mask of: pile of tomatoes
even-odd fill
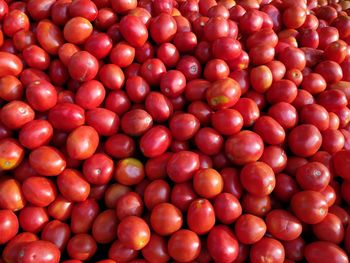
[[[214,262],[221,263],[291,263],[300,261],[314,263],[349,263],[350,241],[350,1],[339,0],[45,0],[0,0],[0,263],[78,263],[83,262],[116,263]]]

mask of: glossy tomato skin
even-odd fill
[[[302,225],[300,221],[290,213],[286,211],[277,209],[269,212],[266,217],[266,221],[267,229],[272,235],[280,240],[288,241],[293,240],[299,237],[302,231]],[[284,230],[284,225],[288,224],[287,225],[289,226],[285,229]]]
[[[344,228],[342,224],[341,219],[337,216],[329,212],[325,218],[324,219],[324,220],[317,224],[313,225],[313,231],[319,240],[324,241],[328,241],[333,243],[338,244],[344,239]]]
[[[157,234],[164,236],[170,235],[174,233],[180,229],[183,223],[182,215],[179,209],[173,205],[169,203],[160,203],[153,208],[151,213],[150,220],[152,228]]]
[[[219,80],[213,83],[211,87],[206,91],[207,100],[210,106],[215,110],[217,110],[232,107],[238,100],[241,94],[241,91],[237,82],[234,80],[230,78],[226,78],[226,79]]]
[[[34,205],[42,207],[46,207],[47,206],[55,200],[57,193],[56,187],[55,186],[52,181],[44,177],[30,177],[25,180],[22,185],[22,190],[24,195],[27,200],[28,201]]]
[[[4,244],[8,242],[11,239],[16,236],[17,232],[18,232],[19,224],[18,220],[15,214],[10,210],[0,210],[1,219],[0,220],[0,229],[1,235],[0,244]]]
[[[100,211],[99,207],[97,203],[94,199],[90,198],[86,200],[78,203],[73,206],[71,217],[71,222],[70,226],[72,233],[76,234],[81,233],[86,233],[90,231],[92,227],[93,222],[97,216]]]
[[[223,189],[223,180],[221,175],[215,170],[211,168],[207,168],[205,169],[201,169],[196,172],[193,178],[193,182],[194,190],[195,190],[197,194],[204,198],[212,198],[221,193]]]
[[[201,247],[201,243],[199,237],[193,232],[189,230],[185,229],[181,229],[173,234],[170,238],[168,242],[168,252],[171,257],[177,261],[184,262],[193,260],[198,257]]]
[[[65,248],[70,237],[71,231],[68,224],[61,222],[57,220],[52,220],[44,227],[42,232],[41,237],[42,240],[49,241],[56,245],[61,251]]]
[[[150,129],[141,137],[140,144],[140,148],[142,153],[147,157],[155,157],[160,155],[164,153],[170,145],[171,141],[171,136],[170,132],[166,127],[159,125],[160,126],[155,126]]]
[[[111,244],[108,254],[109,258],[116,260],[114,261],[118,260],[121,262],[125,263],[137,258],[138,254],[138,251],[128,248],[125,246],[118,240],[117,240]]]
[[[92,235],[93,237],[98,243],[103,244],[109,243],[113,241],[116,237],[117,235],[117,227],[118,221],[116,217],[115,219],[115,212],[113,209],[109,209],[102,212],[98,215],[97,216],[93,223],[92,228]]]
[[[151,262],[156,262],[163,263],[168,262],[169,259],[170,261],[170,257],[167,250],[167,246],[166,239],[156,234],[152,233],[150,239],[149,243],[142,249],[142,256],[147,260]]]
[[[260,218],[256,216],[249,214],[242,214],[237,220],[235,224],[234,230],[238,240],[242,243],[245,244],[253,244],[259,241],[265,235],[266,231],[266,225],[264,221]]]
[[[12,240],[8,242],[3,251],[2,258],[8,262],[13,263],[17,261],[18,254],[22,246],[23,246],[28,243],[38,240],[38,238],[35,234],[27,232],[22,232],[15,236]]]
[[[54,176],[59,174],[65,169],[66,165],[66,161],[62,153],[56,149],[52,147],[48,146],[41,146],[32,151],[29,156],[29,162],[32,168],[37,172],[42,175],[47,176]]]
[[[234,222],[242,213],[242,209],[241,204],[240,204],[238,199],[232,194],[228,193],[222,193],[215,197],[213,206],[214,206],[215,215],[220,222],[224,224],[230,224]]]
[[[28,85],[26,91],[26,97],[28,101],[32,108],[38,111],[42,111],[43,112],[49,110],[55,106],[57,102],[58,98],[57,92],[54,86],[47,81],[43,80],[39,80],[41,81],[36,81]]]
[[[257,161],[262,155],[264,146],[261,137],[257,134],[253,132],[249,131],[242,131],[230,137],[226,140],[225,147],[225,151],[228,158],[234,163],[240,165],[245,164],[249,162]]]
[[[85,123],[85,114],[84,109],[77,105],[69,103],[59,103],[49,111],[48,118],[49,121],[55,129],[61,130],[65,132],[69,132],[82,125]]]
[[[226,226],[222,225],[218,225],[213,227],[208,236],[207,242],[207,246],[210,256],[215,260],[219,262],[231,262],[235,260],[238,256],[239,249],[238,246],[238,242],[235,236],[231,230]]]
[[[141,216],[143,212],[144,208],[143,200],[142,200],[140,195],[138,193],[132,192],[128,192],[123,195],[117,200],[116,209],[116,214],[119,220],[121,220],[128,216]]]
[[[135,158],[124,158],[117,163],[114,174],[114,177],[116,181],[123,184],[128,186],[133,185],[135,185],[141,182],[145,176],[144,167],[141,161]]]
[[[17,140],[10,138],[5,138],[1,140],[0,141],[0,165],[1,169],[6,170],[11,170],[17,167],[22,161],[24,157],[24,150],[18,142]]]
[[[326,216],[328,211],[328,206],[324,196],[318,192],[312,191],[302,191],[295,194],[291,200],[291,204],[292,210],[297,217],[302,221],[306,223],[313,224],[321,222]],[[304,211],[308,211],[307,213]]]
[[[73,79],[81,82],[86,81],[92,80],[97,74],[98,72],[98,67],[99,67],[97,59],[87,51],[77,51],[70,59],[68,65],[68,70],[70,75]]]
[[[141,47],[146,41],[148,37],[148,32],[145,25],[137,17],[130,15],[126,15],[120,22],[120,31],[121,33],[128,43],[135,47]]]
[[[119,240],[127,247],[132,248],[130,249],[140,250],[146,246],[150,239],[150,230],[148,226],[144,220],[138,217],[134,216],[130,216],[125,218],[119,223],[117,232]]]
[[[67,150],[68,154],[71,158],[79,160],[83,160],[88,158],[92,156],[95,152],[97,148],[99,141],[99,136],[97,132],[93,127],[89,126],[80,126],[74,130],[70,133],[67,139]]]
[[[103,86],[100,82],[95,80],[91,80],[91,81],[84,82],[78,89],[75,95],[75,102],[81,107],[87,110],[90,110],[100,106],[104,99],[106,94],[105,88]]]
[[[303,124],[293,129],[289,135],[288,140],[291,149],[293,153],[302,157],[307,157],[312,155],[316,153],[321,146],[322,142],[322,138],[321,134],[318,129],[314,125],[308,124]]]
[[[261,263],[267,260],[268,261],[277,262],[275,263],[280,263],[284,262],[285,256],[285,252],[283,246],[280,242],[275,239],[266,237],[264,237],[258,242],[253,245],[250,251],[250,259],[255,262],[260,263]]]
[[[195,199],[190,205],[188,209],[187,216],[187,223],[190,229],[199,235],[201,235],[206,233],[210,231],[214,225],[215,223],[215,214],[214,209],[211,203],[206,199]]]
[[[185,182],[191,179],[196,171],[199,169],[199,157],[196,153],[188,151],[179,151],[181,152],[174,153],[170,158],[168,161],[167,166],[167,173],[171,180],[177,183],[180,183]]]
[[[344,262],[349,262],[348,256],[346,254],[341,248],[334,244],[330,242],[321,241],[317,241],[306,245],[305,250],[305,256],[308,261],[312,263],[315,262],[319,262],[321,263],[329,261],[327,260],[332,260],[332,261],[341,263]]]
[[[56,55],[58,52],[59,47],[64,44],[63,34],[62,33],[58,26],[53,23],[52,21],[48,20],[43,20],[38,23],[36,30],[36,33],[37,39],[39,43],[44,50],[50,54]]]
[[[60,251],[57,246],[48,241],[37,240],[39,241],[34,241],[26,244],[21,248],[18,254],[17,262],[29,263],[38,261],[47,262],[57,263],[60,262],[60,258],[61,254]]]
[[[78,171],[71,169],[65,169],[57,178],[57,182],[58,188],[60,192],[63,196],[69,200],[77,202],[85,201],[88,197],[90,190],[90,184],[86,181],[84,179],[82,175]]]
[[[20,211],[19,216],[19,222],[22,229],[29,232],[36,233],[40,232],[43,228],[49,221],[49,217],[45,208],[34,206],[26,206]]]
[[[68,254],[72,259],[81,260],[87,260],[93,256],[96,253],[97,249],[97,245],[95,240],[90,235],[86,234],[77,234],[70,239],[67,245],[67,250]]]
[[[13,129],[18,129],[30,121],[34,119],[35,115],[35,113],[31,107],[26,103],[22,101],[18,101],[16,100],[10,102],[4,106],[3,105],[2,110],[0,116],[1,120],[8,128]]]

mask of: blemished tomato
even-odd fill
[[[265,219],[268,232],[280,240],[288,241],[293,240],[299,237],[302,232],[302,224],[297,218],[287,211],[277,209],[269,212]]]
[[[238,240],[242,243],[245,244],[252,244],[256,243],[261,239],[262,239],[265,234],[266,230],[266,225],[263,219],[260,218],[254,215],[248,214],[244,214],[239,217],[235,223],[235,225],[234,230]]]
[[[308,191],[302,191],[297,193],[292,197],[291,202],[291,207],[293,212],[302,222],[310,224],[315,224],[320,222],[327,216],[328,210],[328,205],[325,198],[321,193],[314,191],[306,190]]]
[[[277,240],[272,238],[267,237],[263,237],[261,240],[254,244],[253,245],[250,250],[250,258],[253,262],[260,263],[271,261],[272,262],[280,263],[284,262],[285,258],[285,251],[282,244]]]
[[[140,250],[146,246],[150,239],[150,234],[151,236],[150,230],[148,226],[144,220],[138,217],[134,216],[130,216],[125,218],[119,223],[117,232],[118,234],[118,239],[127,247],[136,250]]]
[[[27,243],[19,249],[18,255],[17,262],[32,262],[41,261],[45,262],[49,257],[49,259],[52,263],[56,263],[60,262],[61,253],[58,247],[52,243],[48,241],[38,240],[34,240],[36,241],[29,242]]]

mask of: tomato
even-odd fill
[[[145,25],[136,16],[128,15],[124,17],[123,17],[120,22],[120,31],[123,36],[128,43],[135,47],[141,47],[146,41],[148,37],[148,32]]]
[[[232,109],[221,109],[223,110],[216,111],[211,117],[211,121],[213,126],[220,134],[227,135],[233,135],[239,132],[243,126],[243,118],[239,111]]]
[[[173,234],[170,238],[168,242],[168,252],[171,257],[176,260],[182,262],[188,262],[197,258],[200,252],[201,247],[201,243],[199,238],[196,233],[186,229],[181,229]]]
[[[58,175],[57,180],[57,185],[60,192],[63,196],[69,200],[77,202],[81,202],[86,200],[88,197],[90,190],[90,186],[88,182],[84,180],[83,176],[78,171],[71,169],[65,169],[62,173]]]
[[[163,94],[170,98],[175,98],[177,97],[185,90],[186,82],[185,76],[180,71],[176,70],[170,70],[162,75],[160,83],[160,88]]]
[[[251,162],[257,161],[261,156],[263,152],[263,142],[260,136],[254,132],[248,131],[242,131],[230,137],[226,140],[225,147],[225,151],[227,156],[230,160],[236,164],[241,165]]]
[[[35,110],[44,112],[49,110],[55,106],[58,100],[58,96],[57,92],[55,88],[52,84],[47,81],[43,80],[38,80],[28,85],[26,89],[26,97],[31,107]]]
[[[143,212],[144,206],[143,201],[140,196],[140,195],[134,192],[128,192],[123,195],[117,200],[116,207],[116,214],[119,220],[121,220],[128,216],[141,216]]]
[[[140,144],[140,148],[142,153],[147,157],[155,157],[160,155],[164,153],[170,145],[171,139],[170,131],[165,127],[160,125],[159,126],[155,126],[150,129],[141,137]]]
[[[272,84],[273,80],[273,76],[272,72],[269,67],[265,66],[266,65],[262,65],[252,69],[250,75],[250,82],[254,90],[260,93],[264,93],[265,92],[269,89]]]
[[[157,234],[165,236],[170,235],[177,231],[181,228],[183,222],[182,215],[179,209],[177,208],[173,205],[169,203],[160,203],[153,208],[151,213],[150,220],[152,228]]]
[[[242,203],[242,207],[244,211],[253,215],[261,217],[265,216],[271,209],[271,198],[268,196],[258,196],[247,193],[248,194],[243,195]]]
[[[70,237],[70,233],[71,233],[70,229],[68,225],[57,220],[53,220],[46,224],[42,231],[41,236],[42,240],[49,241],[56,245],[61,251],[65,248]]]
[[[284,262],[285,256],[285,252],[283,246],[280,242],[275,239],[271,238],[265,237],[259,241],[252,246],[250,252],[250,259],[254,262],[261,263],[265,261],[269,261],[273,262],[280,263]]]
[[[130,249],[140,250],[146,246],[150,239],[150,230],[148,226],[144,220],[138,217],[134,216],[130,216],[125,218],[119,223],[118,228],[118,237],[121,242],[127,247],[132,248]]]
[[[7,262],[13,263],[18,261],[17,260],[18,254],[22,246],[23,246],[28,243],[38,240],[38,237],[34,234],[27,232],[22,232],[17,235],[12,239],[8,242],[4,249],[2,254],[3,258]]]
[[[66,161],[64,157],[61,152],[54,148],[49,146],[41,146],[32,151],[29,157],[29,162],[32,168],[37,172],[42,175],[47,176],[54,176],[59,174],[65,169],[66,165]]]
[[[102,84],[98,81],[94,80],[89,80],[91,81],[84,82],[78,89],[75,95],[75,102],[81,107],[87,110],[93,109],[99,107],[102,103],[105,97],[106,93],[106,92]]]
[[[70,239],[67,245],[67,251],[69,256],[74,259],[81,260],[87,260],[93,256],[96,252],[97,250],[97,246],[95,240],[90,235],[86,234],[77,234]]]
[[[95,240],[99,243],[104,244],[112,242],[116,237],[117,235],[117,226],[118,222],[115,216],[115,212],[113,209],[109,209],[102,212],[98,215],[97,216],[94,221],[92,227],[92,235]]]
[[[104,145],[104,149],[106,153],[116,158],[123,158],[130,157],[134,154],[136,146],[134,140],[128,136],[123,134],[116,134],[108,138]]]
[[[302,231],[302,224],[298,219],[288,212],[283,210],[276,209],[269,212],[266,217],[266,223],[268,232],[272,234],[275,237],[281,240],[288,241],[293,240],[299,237]]]
[[[50,54],[55,55],[58,53],[58,50],[60,46],[64,44],[63,34],[62,33],[58,26],[53,23],[52,21],[48,20],[43,20],[38,23],[36,30],[36,33],[37,39],[40,45],[44,50]]]
[[[201,169],[196,172],[193,178],[193,183],[196,193],[205,198],[212,198],[221,193],[223,189],[223,180],[221,176],[218,172],[213,169],[209,168],[205,169]]]
[[[63,197],[64,196],[58,195],[54,202],[51,203],[48,208],[48,214],[55,219],[63,221],[67,220],[71,215],[72,209],[74,204]]]
[[[268,116],[260,116],[262,117],[258,118],[254,124],[253,129],[264,141],[265,142],[272,145],[277,145],[281,143],[285,140],[285,132],[283,128],[277,121],[272,118]]]
[[[0,216],[1,214],[0,221],[0,229],[1,235],[0,244],[4,244],[8,242],[11,239],[16,236],[17,233],[19,228],[19,223],[17,218],[15,214],[10,210],[0,210]]]
[[[21,209],[25,206],[26,202],[22,192],[20,183],[17,181],[13,179],[7,179],[0,182],[0,196],[2,197],[0,200],[0,205],[1,209],[6,209],[14,211],[20,210]]]
[[[22,189],[24,195],[27,201],[28,201],[32,204],[38,206],[43,207],[47,206],[55,200],[57,193],[56,187],[55,186],[52,181],[46,178],[42,177],[29,177],[23,182]]]
[[[234,222],[242,213],[242,209],[241,205],[239,201],[233,194],[227,193],[220,193],[214,200],[214,204],[213,204],[215,212],[215,215],[220,222],[226,224],[230,224]]]
[[[32,108],[26,103],[22,101],[19,101],[15,100],[8,103],[4,106],[2,108],[0,115],[1,120],[8,128],[13,129],[18,129],[22,127],[27,123],[33,120],[35,116],[35,114]]]
[[[2,170],[11,170],[17,167],[22,161],[24,157],[24,150],[17,140],[10,138],[5,138],[0,140],[0,166]]]
[[[185,182],[187,183],[183,183],[175,184],[172,190],[171,195],[171,203],[172,203],[178,208],[182,211],[187,211],[188,208],[191,203],[197,196],[193,189],[192,184],[189,182]]]
[[[229,108],[236,104],[241,94],[240,88],[237,82],[234,80],[230,78],[226,78],[224,79],[218,80],[213,83],[211,87],[209,87],[206,93],[207,100],[210,107],[216,110],[227,108]]]
[[[120,262],[124,263],[128,262],[133,259],[137,258],[138,254],[138,251],[126,247],[118,240],[116,240],[110,247],[108,253],[109,258],[116,260],[114,261],[118,260]]]
[[[242,243],[245,244],[253,244],[259,241],[264,235],[266,231],[266,225],[264,221],[260,218],[256,216],[249,214],[243,214],[236,221],[234,230],[238,240]]]
[[[319,240],[324,241],[328,241],[333,243],[338,244],[344,239],[344,228],[342,224],[341,219],[337,216],[331,213],[328,213],[324,220],[319,223],[312,226],[313,231]]]
[[[302,191],[297,193],[292,197],[291,204],[291,208],[294,213],[299,219],[305,223],[311,224],[315,224],[321,222],[327,215],[328,210],[328,206],[325,199],[323,195],[315,191],[311,191]]]
[[[147,261],[151,262],[155,262],[164,263],[169,261],[170,257],[167,250],[167,246],[166,239],[162,237],[152,233],[150,239],[148,243],[142,250],[142,255]]]
[[[348,179],[349,176],[347,172],[348,164],[347,160],[349,160],[350,156],[350,151],[344,150],[337,152],[332,159],[335,171],[338,175],[345,179]]]
[[[297,181],[300,186],[305,190],[321,191],[324,190],[329,183],[331,178],[330,173],[327,167],[324,165],[318,162],[311,162],[302,166],[297,169],[296,178]]]
[[[212,45],[212,51],[215,58],[226,60],[232,60],[236,58],[240,55],[241,51],[241,47],[240,43],[236,40],[228,37],[224,37],[215,40]]]
[[[208,236],[207,241],[207,245],[208,251],[210,255],[215,261],[222,262],[232,262],[238,257],[239,249],[239,245],[237,240],[231,229],[226,226],[222,225],[218,225],[213,227]]]
[[[190,205],[187,212],[187,222],[189,229],[200,235],[204,234],[210,231],[215,224],[215,214],[214,209],[210,202],[206,199],[195,199]]]
[[[330,260],[341,263],[344,262],[349,262],[348,256],[346,254],[341,248],[334,244],[330,242],[320,241],[316,241],[306,245],[304,255],[305,253],[305,257],[310,263],[317,262],[321,262],[319,263],[327,262]]]
[[[67,139],[67,151],[70,157],[74,159],[81,160],[87,159],[93,155],[97,148],[99,141],[99,137],[97,131],[93,127],[89,126],[80,126],[74,130],[70,133]]]
[[[93,222],[97,216],[99,212],[99,207],[97,203],[94,199],[88,199],[86,200],[78,203],[73,206],[71,217],[70,227],[73,233],[75,234],[82,233],[86,233],[90,231],[92,227]]]
[[[170,198],[170,192],[171,192],[169,184],[165,181],[160,179],[159,179],[152,181],[145,189],[144,196],[144,200],[145,204],[148,209],[151,209],[158,204],[162,203],[169,202]]]
[[[71,77],[75,80],[82,82],[92,80],[97,75],[98,71],[98,67],[99,67],[97,59],[87,51],[79,51],[75,53],[74,53],[70,59],[68,63],[68,70]]]
[[[318,129],[314,125],[308,124],[304,124],[294,128],[290,133],[288,139],[289,144],[292,152],[298,155],[303,157],[307,157],[312,155],[316,153],[321,146],[322,142],[322,137]]]
[[[126,158],[121,160],[117,163],[116,168],[114,174],[114,178],[119,182],[125,185],[134,185],[140,182],[141,182],[145,175],[144,168],[143,164],[137,159],[133,158]]]
[[[39,261],[56,263],[60,262],[61,253],[57,246],[50,242],[48,241],[36,240],[31,242],[30,242],[21,247],[18,253],[18,255],[17,262],[21,262],[26,263]]]
[[[117,90],[121,88],[124,83],[125,79],[124,73],[123,72],[119,66],[112,64],[106,64],[101,67],[101,68],[99,72],[99,77],[102,83],[108,88],[113,90]]]

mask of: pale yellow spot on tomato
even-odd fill
[[[229,102],[229,100],[226,96],[220,95],[222,96],[218,96],[211,99],[211,103],[213,106],[217,106],[219,104],[224,104]]]

